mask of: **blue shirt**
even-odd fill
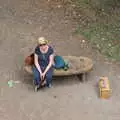
[[[38,45],[35,49],[35,52],[38,56],[38,62],[41,67],[47,67],[47,66],[49,63],[49,58],[52,53],[53,55],[53,51],[54,52],[52,47],[50,45],[47,52],[46,53],[42,53],[40,50],[39,46]]]

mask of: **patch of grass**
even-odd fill
[[[120,9],[120,2],[117,0],[109,0],[111,1],[105,0],[74,0],[71,2],[76,5],[75,9],[77,13],[76,17],[78,21],[78,26],[75,32],[75,33],[84,35],[91,43],[97,49],[108,58],[116,60],[120,60],[120,13],[119,15]]]

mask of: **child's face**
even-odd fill
[[[47,48],[47,44],[42,44],[44,45],[40,45],[40,47],[42,50],[46,50]]]

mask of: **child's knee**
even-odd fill
[[[51,79],[52,81],[52,75],[50,74],[46,74],[46,80],[50,81]]]
[[[36,80],[40,79],[39,75],[35,74],[37,75],[34,75],[34,77]]]

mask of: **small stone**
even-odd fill
[[[57,96],[52,96],[55,98],[57,98]]]
[[[60,8],[63,6],[59,5],[56,7]]]
[[[70,6],[74,7],[77,5],[73,4]]]
[[[120,78],[120,76],[117,77]]]
[[[85,43],[85,40],[82,40],[83,43]]]
[[[108,44],[109,47],[111,47],[111,44]]]
[[[20,81],[14,81],[14,83],[20,83]]]
[[[88,100],[92,100],[92,97],[88,97]]]

